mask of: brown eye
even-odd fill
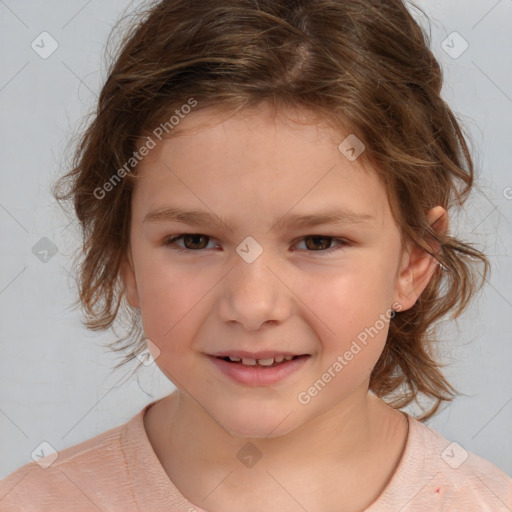
[[[310,235],[302,238],[298,244],[298,245],[303,245],[303,247],[299,247],[299,249],[307,254],[315,252],[317,256],[329,255],[338,251],[340,251],[350,246],[350,242],[344,239],[321,235]]]
[[[206,248],[210,240],[210,237],[200,234],[185,234],[169,238],[165,241],[165,245],[171,246],[176,245],[176,250],[187,251],[198,251]],[[178,241],[182,241],[183,245],[176,243]]]
[[[204,235],[184,235],[183,238],[184,244],[186,248],[191,249],[204,249],[208,244],[208,237]],[[200,239],[203,239],[203,243],[201,243]],[[204,243],[204,240],[206,240],[206,243]]]
[[[310,236],[305,238],[305,244],[308,249],[313,250],[322,250],[329,249],[332,241],[332,237],[318,236]]]

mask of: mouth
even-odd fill
[[[271,368],[285,364],[288,362],[296,359],[309,357],[309,354],[297,355],[281,355],[283,354],[269,357],[251,357],[229,356],[213,356],[229,363],[247,366],[257,366],[267,368]]]
[[[243,352],[227,352],[208,355],[210,359],[218,370],[232,381],[248,386],[267,386],[277,384],[286,379],[294,373],[298,372],[307,362],[307,360],[311,358],[311,354],[303,354],[281,353],[273,351],[274,352],[261,352],[257,353]]]

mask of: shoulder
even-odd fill
[[[404,503],[403,511],[423,509],[434,511],[439,510],[448,511],[483,512],[512,511],[512,479],[492,463],[466,450],[458,443],[449,441],[438,432],[409,416],[409,437],[402,460],[397,470],[396,478],[392,479],[391,483],[396,497],[401,495]]]
[[[91,504],[100,503],[104,486],[108,483],[111,487],[113,477],[120,481],[126,480],[126,463],[122,447],[122,437],[138,415],[129,422],[107,431],[95,437],[63,450],[40,457],[37,461],[26,464],[9,475],[0,482],[0,508],[3,512],[53,510],[88,510],[96,508]]]

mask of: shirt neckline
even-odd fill
[[[401,411],[406,416],[408,423],[408,432],[406,442],[400,459],[389,481],[377,498],[363,512],[380,512],[386,510],[390,510],[397,509],[399,503],[408,503],[413,499],[418,490],[410,483],[423,480],[423,473],[425,465],[425,454],[423,449],[418,450],[418,446],[421,442],[423,424],[405,412]]]
[[[169,510],[169,505],[173,505],[177,510],[203,512],[208,512],[188,501],[181,493],[170,479],[157,456],[151,444],[144,427],[144,416],[151,407],[165,398],[165,397],[148,404],[124,426],[121,436],[121,441],[126,462],[137,504],[143,510],[147,509],[148,503],[155,506],[161,506],[162,510]],[[387,507],[393,507],[397,503],[396,499],[404,500],[404,490],[409,489],[411,494],[410,499],[414,497],[414,489],[411,489],[407,482],[422,480],[422,472],[424,465],[424,451],[415,449],[420,432],[418,427],[423,425],[403,411],[408,423],[408,430],[406,442],[399,461],[394,472],[385,487],[376,499],[363,512],[379,512]],[[136,475],[132,468],[137,468]]]

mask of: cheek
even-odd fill
[[[176,349],[185,344],[179,344],[175,341],[186,339],[186,329],[190,329],[194,322],[190,321],[201,307],[201,300],[210,286],[196,279],[181,267],[168,268],[164,266],[148,265],[141,274],[139,295],[141,299],[141,314],[146,337],[150,339],[163,351],[171,345],[176,345]]]
[[[326,356],[334,360],[348,351],[353,353],[363,366],[369,366],[375,364],[384,346],[387,335],[391,313],[393,284],[389,274],[384,271],[369,272],[365,269],[356,269],[352,269],[334,274],[318,276],[302,288],[301,296],[306,298],[305,302],[311,310],[308,320],[317,326],[317,335],[321,339]]]

